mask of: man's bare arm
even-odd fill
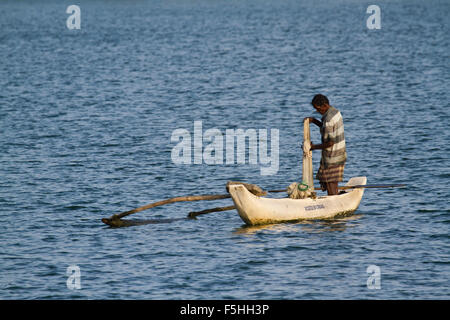
[[[311,142],[311,148],[309,149],[313,150],[322,149],[328,148],[334,145],[334,142],[330,141],[322,144],[312,144]]]
[[[308,117],[304,119],[309,119],[309,122],[312,123],[313,123],[319,127],[322,127],[322,123],[321,121],[316,119],[312,117]]]

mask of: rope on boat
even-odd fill
[[[316,193],[309,187],[309,185],[303,182],[299,183],[295,182],[292,182],[288,187],[286,191],[288,194],[289,198],[293,199],[297,199],[314,198],[316,197]]]

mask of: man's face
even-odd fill
[[[330,105],[324,104],[320,106],[314,105],[313,106],[317,112],[318,112],[323,115],[328,110],[329,106]]]

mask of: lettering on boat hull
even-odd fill
[[[306,206],[305,209],[307,211],[317,210],[320,209],[325,209],[325,206],[323,204],[320,204],[316,205]]]

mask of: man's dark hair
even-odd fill
[[[321,106],[325,104],[329,104],[329,101],[327,97],[321,94],[318,94],[314,96],[311,103],[312,103],[313,106]]]

